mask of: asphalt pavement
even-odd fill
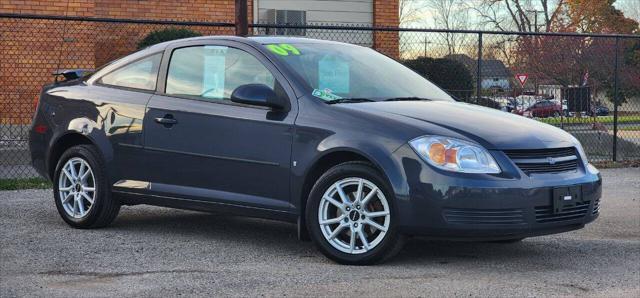
[[[287,223],[144,206],[124,207],[112,227],[96,230],[78,230],[70,228],[60,218],[54,208],[51,190],[31,190],[0,192],[0,297],[27,296],[69,297],[80,296],[336,296],[476,296],[499,297],[528,296],[561,296],[640,297],[640,168],[603,170],[604,188],[600,219],[579,231],[527,239],[516,244],[472,243],[436,241],[414,238],[397,257],[382,265],[364,267],[344,266],[333,263],[316,251],[310,243],[296,240],[296,226]]]

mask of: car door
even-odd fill
[[[113,165],[112,179],[116,187],[125,184],[131,185],[131,181],[139,181],[145,178],[143,152],[143,118],[145,114],[145,108],[156,87],[159,68],[163,52],[162,51],[138,57],[132,57],[131,61],[110,71],[96,79],[90,89],[86,89],[87,95],[96,102],[95,107],[97,116],[95,122],[99,125],[111,144],[112,152],[111,159],[107,153],[107,162]]]
[[[293,207],[289,202],[289,187],[291,159],[291,149],[297,103],[288,82],[266,58],[251,46],[231,41],[218,41],[214,43],[203,44],[189,43],[167,48],[163,62],[162,89],[150,99],[145,117],[145,147],[152,192],[168,196],[243,205],[263,208],[288,210]],[[256,83],[267,85],[279,95],[287,98],[291,106],[288,110],[278,111],[263,107],[236,104],[230,101],[230,94],[240,85]]]

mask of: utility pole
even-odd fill
[[[539,32],[538,19],[538,15],[539,13],[543,13],[543,11],[535,10],[527,10],[527,12],[535,14],[534,15],[534,30],[535,32]]]
[[[482,67],[482,57],[483,53],[482,49],[483,45],[483,35],[481,31],[479,34],[478,32],[478,51],[477,55],[478,55],[477,61],[476,86],[476,103],[478,103],[480,99],[482,85],[481,87],[482,77],[481,79],[482,71],[481,73]]]
[[[427,57],[428,50],[427,52],[427,47],[430,42],[428,40],[427,36],[425,36],[424,41],[424,57]]]
[[[235,12],[236,16],[235,21],[235,34],[238,36],[248,36],[248,21],[247,4],[247,0],[235,0]]]
[[[617,160],[617,155],[618,123],[618,107],[619,103],[618,84],[618,63],[619,57],[618,59],[619,45],[619,39],[617,36],[615,40],[614,69],[614,90],[613,101],[614,101],[613,138],[612,159],[615,163]]]

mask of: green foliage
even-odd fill
[[[402,61],[404,65],[412,69],[421,75],[445,90],[452,91],[473,90],[473,78],[469,70],[460,62],[449,59],[441,58],[420,57],[416,59]]]
[[[140,49],[163,42],[168,41],[185,38],[201,36],[202,34],[198,32],[189,29],[181,28],[167,28],[160,30],[154,31],[148,34],[143,40],[138,43],[138,49]]]
[[[30,189],[37,189],[52,188],[51,184],[49,181],[42,178],[28,178],[24,179],[0,179],[0,190],[9,190]]]
[[[629,41],[629,45],[625,48],[624,57],[624,63],[627,65],[640,67],[640,39],[638,40],[633,40]]]
[[[547,118],[537,119],[538,121],[549,124],[558,125],[562,122],[566,124],[589,124],[594,122],[593,117],[583,117],[579,118],[575,117],[565,117],[561,119],[560,117],[551,117]],[[633,124],[640,123],[640,115],[627,115],[623,116],[618,116],[618,123]],[[597,116],[597,122],[605,124],[613,124],[614,116]]]

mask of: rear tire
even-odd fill
[[[306,225],[312,240],[316,246],[325,256],[341,264],[358,265],[369,265],[384,261],[392,257],[400,251],[404,244],[405,236],[399,233],[397,227],[397,216],[394,209],[395,198],[385,178],[369,163],[361,162],[346,162],[333,167],[319,178],[312,189],[306,207]]]
[[[55,204],[60,215],[66,223],[75,228],[99,228],[109,225],[116,217],[120,209],[120,203],[112,197],[105,164],[96,148],[90,145],[77,145],[66,150],[59,159],[55,172],[53,184]]]

